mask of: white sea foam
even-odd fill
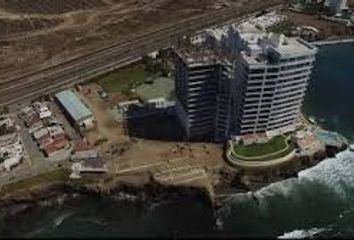
[[[311,228],[313,229],[305,230],[295,230],[284,234],[280,236],[278,236],[278,239],[298,239],[311,238],[315,236],[317,234],[327,230],[328,229],[322,228]]]
[[[94,218],[88,218],[82,219],[83,221],[92,223],[96,225],[102,226],[106,226],[110,224],[108,222],[103,220],[104,219],[99,219],[96,217]]]
[[[317,165],[311,168],[302,171],[298,173],[298,178],[292,178],[271,184],[255,192],[254,195],[259,201],[261,201],[269,196],[280,195],[286,197],[292,194],[293,189],[294,191],[294,186],[299,185],[306,184],[306,180],[307,181],[315,182],[323,184],[332,189],[342,196],[346,196],[346,192],[342,185],[350,186],[354,188],[354,153],[347,150],[340,153],[334,158],[325,159]]]
[[[138,195],[137,197],[136,195],[122,192],[118,192],[120,193],[115,194],[112,198],[117,201],[134,201],[138,199]]]
[[[30,238],[46,231],[49,229],[54,228],[56,228],[62,224],[64,220],[73,215],[75,213],[73,212],[67,212],[65,213],[60,215],[53,220],[54,221],[49,223],[44,224],[40,224],[40,227],[37,228],[30,232],[26,233],[24,237],[26,238]]]
[[[255,194],[254,194],[257,199],[261,199],[266,197],[268,196],[272,196],[275,194],[281,194],[284,196],[289,196],[291,193],[292,188],[295,183],[296,185],[297,179],[295,178],[291,178],[280,182],[277,182],[270,184],[267,186],[255,192]]]
[[[346,191],[348,188],[354,188],[354,153],[347,150],[338,154],[333,158],[325,159],[317,165],[313,167],[300,172],[299,171],[298,178],[293,178],[271,184],[255,192],[253,195],[249,193],[242,194],[238,194],[225,201],[225,205],[218,211],[222,221],[230,215],[234,205],[244,202],[251,202],[256,199],[258,202],[260,209],[267,209],[269,197],[276,196],[288,197],[290,195],[294,194],[299,187],[305,186],[309,181],[311,182],[323,184],[333,190],[337,192],[339,196],[345,197],[347,196]],[[291,233],[293,237],[286,237],[290,235],[285,235],[286,238],[294,238],[301,235],[308,234],[308,233],[301,230],[296,230]]]
[[[64,220],[73,215],[73,213],[71,212],[67,213],[65,213],[61,215],[54,219],[53,223],[54,227],[57,227],[61,225],[64,221]]]
[[[347,150],[340,153],[334,158],[330,158],[325,160],[321,162],[317,165],[313,167],[300,172],[298,173],[299,182],[302,183],[306,181],[310,181],[317,182],[324,184],[335,191],[341,196],[346,197],[346,191],[343,187],[343,184],[349,186],[354,187],[354,173],[353,175],[354,167],[354,153]]]

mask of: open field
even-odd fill
[[[219,1],[213,2],[205,11],[201,11],[199,6],[195,9],[186,9],[170,12],[160,6],[169,6],[170,0],[152,0],[148,2],[133,1],[133,5],[140,6],[131,8],[131,14],[126,12],[130,7],[121,5],[132,3],[126,0],[114,7],[121,9],[120,14],[126,14],[135,23],[133,27],[125,23],[119,23],[115,21],[126,21],[125,17],[120,18],[119,14],[113,17],[114,22],[108,32],[97,30],[101,25],[97,18],[99,16],[116,13],[116,9],[107,11],[103,13],[101,8],[78,11],[73,11],[58,15],[71,19],[53,28],[40,30],[23,34],[1,37],[0,42],[5,44],[1,49],[0,69],[1,87],[0,105],[5,105],[36,97],[44,93],[49,94],[66,87],[96,78],[136,61],[141,57],[157,50],[167,48],[175,44],[180,37],[192,34],[203,29],[243,19],[267,9],[269,10],[279,8],[284,0],[236,0],[229,4],[224,0],[220,6]],[[34,16],[44,18],[43,14],[19,14],[15,15],[3,11],[1,16],[8,19],[10,18]],[[121,31],[122,27],[127,30],[127,34],[113,32],[118,27]],[[46,14],[45,18],[50,19],[55,18],[55,14]],[[156,9],[163,11],[162,18],[157,14]],[[85,22],[83,16],[89,16],[90,23]],[[99,10],[99,15],[93,12]],[[81,14],[77,21],[77,14]],[[137,21],[140,17],[143,21]]]
[[[82,85],[82,90],[78,93],[93,112],[97,123],[97,128],[85,133],[85,138],[91,143],[99,143],[99,151],[102,157],[106,162],[109,169],[109,173],[113,174],[126,175],[140,173],[149,173],[156,174],[156,179],[162,182],[169,182],[175,184],[181,184],[206,178],[212,181],[210,173],[224,166],[223,153],[223,149],[221,145],[206,143],[187,143],[183,141],[182,136],[177,136],[181,131],[176,122],[163,116],[145,117],[137,119],[127,126],[123,123],[116,122],[110,112],[111,109],[114,105],[119,103],[118,96],[123,100],[125,97],[123,92],[117,91],[109,94],[108,99],[102,100],[96,92],[101,87],[94,83]],[[165,134],[175,132],[177,134],[172,137]],[[132,128],[132,130],[126,131],[126,127]],[[140,129],[142,125],[146,128]],[[100,139],[107,139],[101,142]]]
[[[48,28],[53,27],[63,22],[63,20],[61,19],[46,19],[28,18],[27,21],[24,21],[17,19],[16,20],[0,19],[0,26],[2,26],[0,29],[0,34],[1,36],[16,33],[24,33],[29,31],[36,30],[35,31]]]
[[[68,170],[64,169],[55,169],[55,170],[26,179],[18,181],[14,183],[8,184],[1,188],[0,195],[1,196],[6,193],[7,194],[12,192],[13,191],[17,191],[21,189],[31,189],[29,188],[35,187],[40,184],[45,184],[62,183],[67,180],[70,173]]]
[[[196,15],[215,10],[216,6],[222,6],[226,2],[231,6],[242,4],[243,0],[219,0],[215,1],[211,0],[188,1],[182,0],[146,0],[142,1],[130,0],[26,0],[0,0],[0,67],[1,77],[5,78],[25,72],[33,71],[60,62],[66,58],[80,55],[101,47],[121,40],[128,35],[133,34],[141,30],[153,29],[159,25],[174,22]]]
[[[74,0],[76,1],[68,0],[42,0],[38,1],[18,0],[2,0],[0,3],[0,7],[4,8],[10,12],[17,13],[24,13],[31,14],[29,13],[36,14],[34,13],[43,14],[57,14],[64,13],[70,11],[90,9],[106,5],[105,2],[100,0]]]
[[[134,85],[143,83],[143,82],[148,75],[149,73],[146,72],[143,64],[133,64],[135,65],[130,65],[108,74],[100,79],[99,82],[105,90],[109,92],[122,91],[126,91],[130,90],[133,86]]]
[[[354,33],[352,33],[351,29],[343,24],[339,23],[331,22],[328,21],[323,19],[319,19],[318,16],[292,12],[285,13],[289,16],[289,20],[296,25],[303,26],[312,26],[316,28],[320,31],[321,37],[321,38],[325,39],[329,39],[334,38],[340,36],[349,36]]]

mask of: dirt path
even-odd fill
[[[129,2],[112,5],[112,7],[102,11],[102,10],[93,9],[89,10],[79,10],[66,13],[62,14],[16,14],[8,12],[0,8],[0,19],[11,21],[20,20],[27,21],[31,21],[30,19],[59,20],[60,18],[64,22],[54,27],[44,29],[28,31],[20,33],[9,34],[9,35],[0,38],[0,40],[5,41],[15,41],[25,38],[23,37],[30,38],[55,32],[65,30],[69,30],[80,29],[99,23],[99,17],[108,13],[113,13],[116,15],[126,15],[132,12],[138,10],[130,6]],[[81,18],[81,21],[77,22],[77,18]]]
[[[98,89],[100,89],[98,85],[94,84],[90,84],[89,87],[85,86],[82,91],[87,91],[89,88],[92,92],[88,94],[87,97],[81,91],[79,94],[80,96],[85,102],[89,107],[95,117],[97,128],[96,130],[92,131],[87,134],[90,141],[93,142],[101,138],[105,138],[110,140],[112,142],[119,142],[127,140],[127,137],[125,137],[122,127],[116,122],[114,120],[107,112],[104,100],[100,99],[97,93]],[[90,101],[86,98],[89,97]]]
[[[197,0],[191,1],[159,0],[100,0],[104,4],[87,9],[70,9],[63,13],[60,10],[67,9],[66,4],[55,13],[41,14],[42,10],[38,13],[15,13],[2,6],[0,8],[0,28],[5,29],[5,34],[0,35],[0,74],[2,78],[13,78],[40,69],[45,68],[90,52],[105,45],[116,43],[129,35],[145,29],[152,29],[165,23],[174,22],[211,8],[216,3],[224,0]],[[16,11],[31,12],[33,6],[37,6],[38,0],[26,0],[26,2],[33,3]],[[238,0],[226,0],[235,4]]]

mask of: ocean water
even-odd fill
[[[277,237],[281,239],[292,238],[325,237],[354,237],[354,154],[348,150],[338,154],[335,158],[327,159],[316,166],[299,173],[297,177],[274,183],[254,193],[238,194],[227,199],[216,212],[209,206],[197,199],[185,197],[173,198],[154,203],[144,203],[135,200],[133,195],[128,202],[120,199],[89,196],[80,196],[74,200],[58,204],[43,204],[8,222],[0,222],[0,236],[25,237],[216,237],[220,236],[235,237]],[[318,56],[315,73],[310,86],[304,108],[306,114],[313,116],[325,127],[339,132],[354,140],[354,44],[341,44],[322,47]]]
[[[316,60],[314,71],[310,86],[309,86],[304,107],[304,112],[310,116],[314,116],[320,125],[330,130],[339,131],[348,138],[354,141],[354,43],[344,43],[346,44],[330,45],[321,47]]]

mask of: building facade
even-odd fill
[[[235,77],[237,85],[235,91],[235,116],[234,135],[240,135],[265,133],[269,136],[273,136],[287,132],[294,131],[296,127],[307,87],[315,60],[316,48],[303,40],[295,38],[287,38],[283,35],[271,34],[269,36],[259,39],[258,42],[248,45],[246,50],[241,52],[240,57],[236,65]]]
[[[176,73],[175,77],[176,81],[176,95],[177,99],[176,103],[177,111],[180,121],[185,131],[185,134],[188,139],[205,140],[212,139],[218,141],[224,140],[228,136],[231,118],[229,114],[231,106],[231,97],[230,93],[231,87],[232,67],[230,63],[223,59],[215,52],[209,49],[200,50],[191,48],[185,49],[177,49],[175,59]]]
[[[348,10],[348,7],[347,0],[325,0],[325,6],[329,8],[333,13],[340,13],[342,11]]]
[[[95,121],[93,115],[91,111],[79,97],[71,90],[66,90],[56,94],[55,96],[58,102],[63,109],[65,113],[69,120],[75,128],[80,131],[88,130],[94,127],[95,125]]]
[[[188,139],[212,139],[216,141],[223,141],[233,136],[256,135],[264,135],[271,137],[287,132],[294,131],[297,125],[301,109],[317,52],[316,47],[299,38],[288,38],[281,34],[269,34],[249,24],[237,28],[232,27],[221,34],[217,34],[218,38],[212,41],[212,35],[206,36],[205,48],[197,48],[192,51],[180,48],[176,49],[176,60],[175,64],[176,78],[177,112],[183,126]]]

